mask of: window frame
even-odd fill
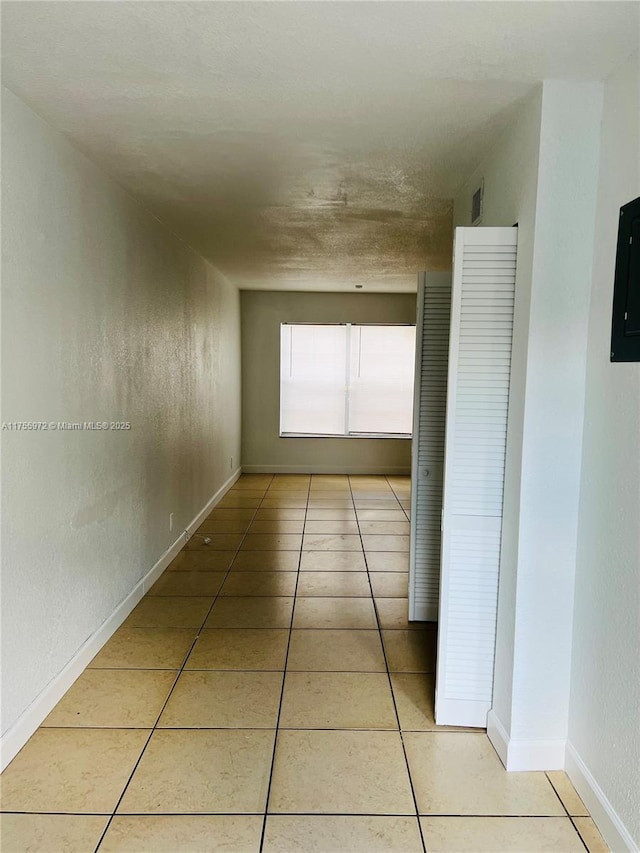
[[[280,325],[279,374],[279,423],[278,434],[281,439],[297,438],[326,439],[382,439],[411,440],[413,435],[414,419],[412,410],[411,425],[411,432],[407,433],[377,432],[361,432],[347,431],[349,424],[349,404],[351,349],[351,328],[356,327],[397,327],[412,328],[417,334],[417,323],[397,322],[392,323],[328,322],[302,321],[303,322],[283,321]],[[338,326],[346,328],[345,361],[345,416],[344,421],[345,433],[299,432],[282,432],[282,359],[283,355],[282,344],[282,329],[288,326]],[[415,356],[411,363],[415,370]],[[412,397],[412,407],[414,407],[414,402]]]

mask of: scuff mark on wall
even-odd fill
[[[71,525],[72,529],[78,529],[90,524],[104,521],[113,515],[120,503],[130,494],[132,487],[130,483],[126,483],[117,489],[108,492],[92,503],[84,507],[74,514],[71,520]]]

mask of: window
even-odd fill
[[[412,431],[415,348],[415,325],[343,325],[281,324],[280,432],[281,436],[373,436],[410,437]]]

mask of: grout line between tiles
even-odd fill
[[[573,814],[571,815],[560,794],[549,775],[546,771],[544,775],[551,786],[567,816],[571,821],[572,825],[579,836],[581,842],[588,852],[588,847],[584,838],[583,838],[578,826],[576,825]]]
[[[259,725],[254,724],[250,725],[170,725],[166,726],[160,725],[154,728],[160,731],[241,731],[250,730],[275,731],[274,726],[270,725]],[[280,725],[277,730],[286,731],[360,731],[373,732],[378,731],[385,732],[398,730],[394,727],[371,726],[367,727],[353,726],[318,726]],[[65,731],[74,730],[90,731],[113,730],[138,731],[149,731],[149,727],[137,726],[49,726],[48,730],[61,730]],[[347,674],[365,674],[384,675],[384,673],[353,673],[349,670]],[[297,674],[305,675],[310,671],[304,671]],[[331,671],[325,674],[336,674]],[[284,674],[281,670],[277,674]]]
[[[373,586],[371,580],[371,576],[368,567],[367,555],[364,546],[364,541],[361,534],[360,534],[368,581],[371,591],[371,597],[386,669],[388,684],[391,695],[399,735],[412,797],[421,841],[424,853],[426,853],[426,846],[421,824],[419,817],[420,815],[418,807],[416,795],[405,746],[403,732],[402,730],[390,673],[386,649],[384,644],[382,630],[378,611],[373,593]],[[357,519],[358,528],[360,531],[360,523]],[[350,488],[351,486],[351,480],[349,479]]]
[[[229,668],[224,669],[213,667],[196,667],[183,670],[185,673],[196,672],[234,672],[238,673],[249,672],[259,673],[264,672],[274,672],[281,673],[285,671],[279,668],[275,669],[257,669],[245,668],[241,669]],[[94,670],[99,672],[106,671],[120,672],[125,671],[158,672],[175,672],[177,676],[183,672],[180,668],[168,669],[141,667],[105,667]],[[306,668],[302,670],[288,670],[292,672],[313,672],[369,674],[383,674],[386,670],[322,669],[312,669]],[[149,729],[146,725],[141,727],[121,726],[46,726],[46,728],[135,728]],[[434,675],[435,672],[411,670],[391,670],[392,674]],[[297,630],[336,630],[340,631],[361,630],[375,631],[377,629],[293,629]],[[285,628],[269,629],[248,629],[228,629],[247,631],[254,630],[285,631],[290,629]],[[476,729],[473,731],[484,732],[484,729]],[[227,630],[225,629],[206,629],[210,630]],[[238,728],[248,728],[245,726],[238,726]],[[465,728],[466,733],[470,731]],[[437,731],[441,729],[433,729]]]
[[[553,781],[549,776],[549,772],[554,772],[552,771],[545,771],[545,776],[553,789],[557,797],[566,813],[568,817],[579,817],[582,815],[572,815],[571,813],[565,804],[560,794]],[[568,780],[570,785],[570,780]],[[575,787],[573,790],[575,791]]]
[[[179,679],[206,623],[229,573],[236,557],[234,557],[226,571],[223,581],[214,597],[190,646],[177,673],[170,690],[156,718],[155,722],[130,774],[129,775],[111,814],[95,848],[94,853],[98,851],[112,823],[118,809],[139,766],[151,740],[157,728],[161,717],[170,700]],[[246,536],[246,532],[242,536],[238,545],[235,550],[237,555]],[[258,507],[254,511],[254,518]]]
[[[155,724],[154,729],[165,731],[198,731],[275,730],[273,725],[159,725]],[[283,670],[204,670],[208,672],[225,673],[229,672],[246,673],[259,673],[304,675],[313,674],[334,675],[338,674],[357,675],[385,675],[386,673],[379,671],[339,670],[308,670],[288,670],[286,674]],[[322,726],[278,725],[278,730],[287,731],[365,731],[370,732],[379,731],[383,732],[398,731],[398,727],[364,726]],[[47,726],[47,730],[76,731],[95,731],[112,730],[135,731],[150,731],[149,726]],[[441,729],[422,729],[404,728],[404,733],[437,734]],[[475,734],[476,732],[464,728],[459,734]],[[185,670],[185,674],[204,671],[202,670]],[[456,730],[448,730],[447,734],[456,734]],[[484,734],[484,730],[478,730],[478,734]]]
[[[571,816],[552,780],[549,776],[545,770],[544,774],[553,791],[565,812],[568,817],[572,817]]]
[[[590,853],[588,845],[583,837],[579,827],[576,823],[574,816],[569,815],[569,819],[571,820],[572,825],[585,849],[589,853]]]
[[[425,817],[479,819],[493,818],[498,819],[506,818],[520,820],[571,820],[577,833],[580,834],[574,822],[575,818],[558,815],[525,814],[465,813],[424,812],[417,815],[405,812],[342,812],[328,811],[306,812],[280,811],[271,813],[279,816],[306,817],[316,816],[330,817]],[[263,817],[265,812],[261,811],[236,812],[232,811],[217,812],[211,811],[183,812],[121,812],[113,817],[180,817],[203,816],[254,816]],[[4,810],[0,814],[5,815],[35,815],[58,816],[100,817],[111,817],[111,812],[55,812]],[[576,818],[594,820],[587,816],[576,816]]]
[[[289,632],[283,667],[284,668],[275,727],[275,734],[266,795],[263,819],[260,838],[259,851],[263,851],[270,797],[274,771],[280,726],[280,721],[287,674],[287,667],[292,635],[296,604],[297,592],[301,567],[303,537],[301,543],[298,560],[298,566],[294,591],[294,600],[290,619]],[[303,522],[303,532],[306,525],[309,497],[311,490],[312,477],[310,475],[307,496],[307,501],[305,507],[305,514]]]
[[[318,672],[322,673],[341,672],[375,674],[386,674],[393,703],[397,726],[391,729],[387,728],[355,728],[343,727],[327,728],[291,726],[281,726],[280,722],[284,696],[285,685],[288,672],[288,660],[294,627],[295,603],[304,596],[299,596],[299,586],[301,575],[302,556],[306,552],[303,548],[297,549],[277,549],[289,553],[298,553],[295,588],[292,595],[265,596],[261,595],[241,596],[224,596],[222,590],[232,571],[235,562],[241,552],[242,545],[250,531],[251,525],[255,520],[263,502],[269,498],[269,487],[266,488],[263,497],[255,508],[251,508],[253,513],[251,521],[241,538],[233,557],[226,569],[205,570],[195,569],[189,571],[204,574],[211,571],[215,571],[224,576],[218,592],[214,595],[199,596],[189,595],[190,598],[201,598],[210,600],[210,604],[199,628],[188,627],[187,630],[195,630],[195,635],[180,667],[164,667],[160,668],[136,667],[99,667],[94,669],[110,671],[134,671],[144,669],[159,672],[171,672],[175,674],[171,687],[151,729],[146,726],[50,726],[46,728],[55,729],[99,729],[111,728],[149,731],[149,735],[127,780],[113,811],[88,813],[80,812],[6,811],[5,814],[29,815],[53,815],[70,816],[77,815],[107,818],[106,825],[97,843],[95,851],[99,850],[114,819],[119,816],[117,811],[136,773],[148,746],[153,736],[155,731],[199,731],[204,730],[227,731],[237,729],[250,728],[265,731],[274,731],[274,739],[265,805],[263,810],[248,812],[167,812],[158,813],[140,812],[128,812],[120,814],[149,817],[165,815],[171,817],[203,815],[209,816],[232,815],[262,817],[262,829],[260,839],[260,850],[262,850],[265,842],[265,835],[269,810],[269,805],[275,765],[279,733],[283,731],[347,731],[380,732],[398,731],[402,747],[414,805],[414,811],[409,813],[390,812],[392,813],[368,812],[347,813],[343,812],[295,812],[283,811],[276,814],[300,817],[311,816],[388,817],[394,817],[403,816],[417,819],[423,849],[426,849],[425,841],[420,823],[420,816],[455,817],[462,817],[463,815],[447,815],[439,813],[426,813],[422,815],[419,811],[403,736],[403,730],[400,724],[398,709],[391,679],[391,672],[383,639],[384,631],[407,630],[400,628],[382,629],[381,618],[378,609],[378,598],[396,598],[392,596],[380,596],[376,597],[373,593],[372,578],[376,575],[368,567],[367,553],[364,549],[364,543],[358,509],[353,509],[358,528],[358,535],[360,540],[370,592],[369,596],[330,595],[314,596],[305,596],[311,598],[345,598],[357,600],[365,600],[369,598],[373,603],[377,628],[320,628],[316,627],[294,629],[299,631],[320,630],[365,630],[376,631],[380,639],[383,653],[385,670],[341,670],[337,669],[327,670],[317,670],[305,668],[304,670],[290,670],[294,672]],[[266,629],[262,628],[205,628],[206,624],[216,603],[222,599],[229,599],[242,600],[246,598],[257,598],[264,599],[266,603],[273,598],[280,598],[293,599],[293,606],[289,620],[287,645],[283,669],[267,670],[262,669],[250,670],[245,669],[223,670],[214,670],[207,668],[190,670],[186,669],[187,662],[198,640],[204,631],[227,630],[249,631]],[[200,671],[239,672],[277,672],[282,674],[282,681],[275,729],[271,726],[218,726],[203,726],[199,727],[189,726],[182,726],[160,727],[160,720],[173,694],[181,675],[185,672],[198,672]],[[574,816],[570,814],[552,780],[546,775],[548,781],[559,800],[566,815],[562,820],[569,819],[583,846],[588,850],[587,845],[577,824]],[[484,815],[476,814],[463,817],[488,817],[497,818],[504,817],[528,819],[532,818],[547,819],[552,816],[558,819],[559,815],[502,815],[492,814]],[[314,476],[310,476],[307,491],[307,500],[304,508],[303,531],[303,537],[311,508],[310,503]],[[407,514],[392,486],[386,478],[390,488],[403,514]],[[252,574],[264,574],[264,572],[248,569],[240,570]],[[351,479],[348,479],[352,505],[354,502]],[[438,729],[430,730],[419,729],[415,731],[428,732],[434,732]],[[148,626],[167,630],[169,626]],[[287,627],[267,630],[286,630]],[[339,534],[316,534],[329,536]],[[271,475],[270,484],[275,481]],[[289,575],[293,573],[292,569],[288,571]],[[404,731],[414,731],[412,728]],[[185,630],[177,627],[176,630]],[[305,543],[303,538],[301,544]]]

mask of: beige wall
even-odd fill
[[[414,323],[416,318],[416,296],[412,294],[320,293],[243,291],[241,295],[242,313],[242,459],[244,471],[348,472],[353,473],[410,473],[410,440],[394,439],[329,438],[279,438],[279,376],[280,324],[284,322],[352,323]]]
[[[129,431],[4,431],[2,501],[2,727],[8,731],[111,615],[226,480],[240,461],[240,316],[238,291],[7,90],[3,92],[3,420],[44,422],[123,421],[132,424]],[[169,513],[176,513],[173,533],[169,529]]]

